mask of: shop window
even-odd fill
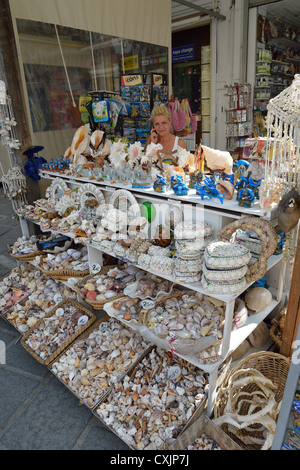
[[[120,94],[121,80],[121,75],[136,74],[160,73],[166,75],[168,71],[168,48],[161,46],[77,29],[23,19],[17,19],[17,24],[25,82],[29,104],[29,109],[33,133],[45,133],[51,131],[70,131],[66,140],[70,141],[70,134],[82,124],[81,115],[79,111],[79,97],[91,91],[107,91]],[[62,153],[65,149],[66,142],[57,142],[57,152]]]

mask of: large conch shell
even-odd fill
[[[269,305],[272,299],[272,295],[270,291],[267,289],[263,287],[256,287],[249,289],[245,296],[245,300],[247,308],[256,313],[263,310],[264,309]]]
[[[92,151],[92,153],[95,153],[100,150],[100,145],[105,142],[103,142],[105,132],[98,129],[92,133],[89,144],[90,148]]]
[[[232,174],[233,160],[229,152],[227,151],[223,151],[215,149],[202,145],[203,154],[207,164],[207,167],[213,170],[224,170],[228,174]]]
[[[87,137],[88,137],[88,129],[85,125],[81,125],[76,131],[73,138],[71,146],[71,152],[74,156],[81,142]]]

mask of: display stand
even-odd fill
[[[287,433],[288,429],[293,430],[293,426],[291,414],[291,408],[295,393],[300,391],[300,361],[299,356],[300,332],[300,328],[298,328],[298,332],[296,337],[296,341],[292,357],[282,402],[275,433],[271,450],[282,450],[284,444],[288,445]]]
[[[206,412],[208,416],[212,414],[216,396],[219,369],[230,355],[269,314],[276,315],[284,295],[284,288],[285,280],[281,278],[285,274],[283,255],[274,255],[269,258],[268,263],[267,281],[273,296],[273,299],[267,308],[256,314],[249,317],[246,323],[232,332],[232,324],[235,300],[243,291],[235,295],[208,294],[200,282],[188,284],[181,282],[176,283],[192,291],[197,291],[221,300],[226,303],[224,332],[220,357],[216,362],[209,364],[204,364],[193,356],[177,355],[197,366],[208,374],[209,380],[209,391]],[[115,190],[125,188],[133,194],[139,204],[149,201],[161,204],[165,210],[169,205],[179,204],[184,211],[185,217],[198,209],[203,220],[212,223],[216,231],[215,236],[219,230],[234,220],[246,215],[252,214],[271,220],[275,215],[274,211],[261,209],[258,205],[251,208],[245,208],[238,205],[236,201],[224,201],[224,206],[218,201],[203,201],[191,190],[188,196],[175,196],[172,191],[158,195],[154,190],[133,189],[128,186],[114,183],[93,181],[95,185],[99,186],[105,197],[109,197]],[[92,182],[87,178],[76,178],[66,175],[53,173],[41,170],[41,177],[51,179],[62,178],[73,189],[79,185]],[[99,247],[89,243],[88,250],[90,272],[93,264],[102,265],[102,252],[118,258],[115,253],[108,252]],[[27,221],[21,221],[21,227],[24,234],[29,232]],[[160,277],[173,281],[172,277],[159,273]],[[247,283],[246,288],[250,287],[252,283]],[[137,266],[150,272],[152,270]],[[67,235],[72,237],[72,233]]]

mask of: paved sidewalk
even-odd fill
[[[113,433],[106,428],[100,422],[85,405],[80,404],[78,399],[44,366],[38,363],[21,345],[19,331],[0,317],[0,347],[5,345],[5,360],[5,364],[0,364],[0,450],[129,450],[128,446]],[[7,254],[7,243],[13,243],[21,233],[19,222],[11,218],[12,210],[10,201],[4,198],[2,186],[0,188],[0,279],[6,276],[18,263]]]

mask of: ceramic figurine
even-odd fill
[[[156,174],[157,178],[154,182],[153,187],[153,188],[156,192],[165,193],[167,188],[167,183],[164,177],[158,174],[157,175]]]
[[[201,183],[203,178],[203,174],[201,171],[197,170],[190,175],[189,188],[195,188],[196,183],[198,185],[202,184]]]
[[[254,194],[252,190],[248,188],[243,188],[238,191],[237,199],[238,201],[238,205],[249,208],[253,206],[255,198]]]

